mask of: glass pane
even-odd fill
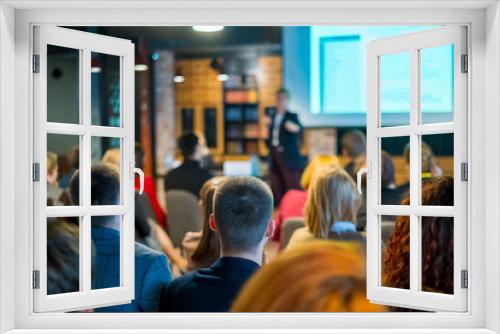
[[[50,45],[47,45],[47,122],[53,122],[79,124],[80,120],[80,50]]]
[[[120,57],[116,56],[92,52],[91,57],[91,113],[92,125],[120,127],[121,123],[120,114],[121,116],[120,71]]]
[[[410,139],[409,135],[400,137],[388,137],[380,139],[381,144],[380,163],[379,172],[380,170],[380,197],[379,204],[386,205],[410,205],[409,197],[406,198],[410,188],[410,164],[408,150]]]
[[[422,170],[421,168],[422,178],[422,205],[438,205],[453,206],[453,187],[454,165],[454,134],[448,134],[426,135],[422,136],[421,148]],[[446,192],[447,196],[439,198],[434,197],[430,198],[432,191],[428,188],[433,186],[438,181],[440,186],[447,185]],[[432,177],[448,177],[447,179],[441,180],[433,180]]]
[[[379,92],[380,108],[380,127],[393,126],[409,125],[410,115],[410,56],[408,52],[382,56],[380,58],[380,88]]]
[[[92,187],[96,184],[101,184],[104,188],[99,188],[102,192],[92,191],[91,194],[91,205],[117,205],[121,204],[121,192],[120,188],[121,172],[121,161],[122,157],[121,152],[120,138],[96,137],[91,137],[91,144],[92,176],[91,177]],[[100,163],[104,163],[107,166],[100,168],[95,166]]]
[[[120,277],[121,268],[120,261],[120,245],[121,223],[121,216],[93,216],[91,219],[91,235],[93,244],[92,251],[92,282],[91,286],[92,290],[117,287],[121,286]]]
[[[422,291],[449,294],[453,294],[454,284],[454,219],[451,217],[421,217],[422,235]]]
[[[401,216],[397,217],[391,216],[380,216],[381,232],[381,242],[383,250],[382,255],[382,272],[381,285],[385,287],[390,287],[404,289],[409,289],[410,271],[410,216]]]
[[[420,50],[420,105],[421,111],[420,120],[421,124],[447,122],[453,122],[454,92],[454,59],[453,54],[454,48],[452,44]]]
[[[80,137],[76,135],[48,134],[47,137],[46,171],[47,175],[47,206],[56,206],[79,205],[80,201],[79,191],[80,181],[78,177],[73,180],[74,175],[80,169],[79,160],[79,151]]]
[[[80,245],[79,238],[80,217],[67,217],[65,218],[47,218],[47,294],[50,295],[80,291],[80,281],[79,277],[80,269]]]

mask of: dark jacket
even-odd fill
[[[200,167],[200,163],[196,161],[188,160],[183,163],[183,164],[176,168],[169,171],[165,177],[165,191],[174,190],[184,190],[193,194],[197,197],[199,197],[199,193],[204,183],[212,177],[212,174],[207,170]]]
[[[227,312],[244,284],[260,267],[257,263],[246,259],[233,257],[222,257],[209,268],[199,269],[193,272],[177,278],[171,282],[163,292],[160,304],[160,312]]]
[[[293,169],[302,169],[306,162],[305,158],[300,153],[300,148],[303,136],[303,126],[300,121],[297,114],[289,111],[286,111],[283,117],[279,131],[279,145],[278,149],[281,153],[286,166]],[[288,120],[296,124],[300,127],[300,132],[294,133],[287,131],[284,125]],[[275,119],[276,111],[272,116],[272,121],[269,130],[269,137],[267,142],[269,149],[272,149],[272,135]]]
[[[147,247],[135,242],[135,296],[131,303],[95,309],[95,312],[152,312],[157,310],[162,288],[166,286],[171,279],[171,275],[166,256]],[[99,289],[120,287],[120,232],[108,228],[92,226],[91,234],[93,243],[96,247],[93,250],[93,257],[95,261],[92,274],[92,289]]]

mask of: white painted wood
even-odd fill
[[[468,270],[467,263],[467,182],[462,182],[460,176],[460,164],[467,161],[467,74],[461,72],[461,55],[467,54],[466,27],[447,27],[438,29],[374,41],[369,44],[367,52],[368,62],[368,114],[367,127],[368,163],[374,166],[372,176],[368,181],[367,224],[368,246],[367,295],[370,300],[389,305],[426,310],[467,312],[467,289],[462,289],[460,284],[461,270]],[[419,125],[420,74],[419,50],[444,45],[454,44],[454,123]],[[454,217],[454,295],[423,292],[421,284],[421,216],[445,216]],[[454,133],[454,198],[455,202],[453,207],[434,207],[421,205],[421,134]],[[379,114],[379,83],[380,79],[379,60],[383,56],[402,52],[410,52],[410,126],[390,128],[381,128],[377,121]],[[381,272],[380,249],[373,253],[373,247],[380,247],[380,229],[379,214],[406,215],[410,216],[410,290],[383,287],[380,283]],[[380,200],[380,138],[394,137],[403,135],[410,136],[410,206],[379,206]]]
[[[127,166],[133,162],[134,144],[134,68],[133,63],[134,49],[130,41],[55,27],[35,27],[34,52],[40,55],[40,73],[34,74],[34,160],[40,163],[40,182],[34,183],[34,244],[34,270],[40,270],[40,289],[34,289],[34,312],[61,311],[71,311],[107,305],[129,303],[134,297],[134,190],[133,179],[122,170],[120,174],[121,204],[110,206],[91,206],[91,136],[121,137],[121,166]],[[47,296],[47,257],[46,229],[48,217],[73,217],[80,217],[80,292]],[[46,109],[47,103],[46,71],[47,57],[47,45],[56,45],[80,50],[80,73],[79,77],[80,95],[80,124],[47,123]],[[80,141],[80,201],[76,206],[62,207],[46,207],[47,192],[46,169],[47,135],[52,133],[79,135]],[[120,57],[122,63],[120,71],[121,115],[125,120],[120,128],[115,128],[91,125],[91,52],[107,53]],[[108,215],[120,215],[122,228],[120,234],[121,262],[120,287],[95,291],[91,290],[91,219],[93,215],[99,216]]]

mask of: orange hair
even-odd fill
[[[372,304],[366,299],[365,264],[361,248],[351,243],[316,240],[297,247],[282,253],[272,262],[265,266],[250,279],[244,287],[233,305],[231,311],[236,312],[381,312],[386,310],[383,306]]]

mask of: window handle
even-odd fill
[[[362,175],[366,173],[368,178],[370,170],[369,165],[359,169],[357,173],[357,189],[359,194],[362,195]]]
[[[139,168],[135,167],[135,163],[131,161],[130,166],[130,170],[131,178],[134,178],[136,173],[137,174],[139,175],[139,194],[141,194],[142,196],[144,189],[144,172]]]

